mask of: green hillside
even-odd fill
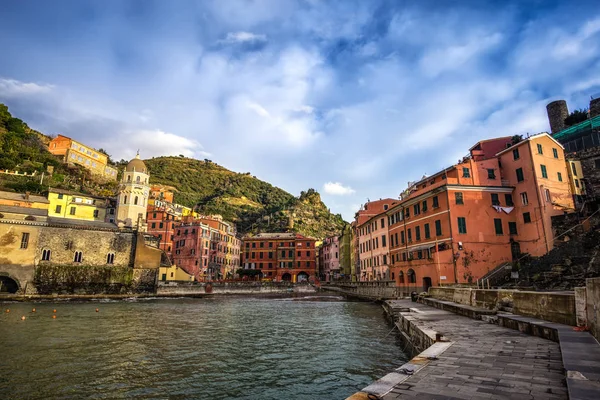
[[[145,161],[149,170],[151,183],[167,185],[175,188],[175,201],[205,214],[220,214],[227,220],[236,223],[240,233],[259,232],[295,232],[318,238],[322,238],[340,231],[344,223],[340,215],[333,215],[322,202],[318,193],[311,189],[296,197],[279,188],[253,177],[250,173],[235,173],[208,160],[198,160],[182,157],[157,157]],[[29,128],[26,123],[12,116],[5,105],[0,104],[0,169],[37,174],[31,177],[0,174],[0,190],[46,194],[49,186],[103,196],[112,196],[116,194],[118,183],[100,181],[82,167],[63,164],[46,149],[50,137]],[[127,161],[123,160],[116,166],[121,170]]]

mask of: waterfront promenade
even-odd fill
[[[366,392],[379,393],[384,400],[408,398],[431,399],[568,399],[564,369],[559,344],[551,341],[479,320],[472,319],[408,300],[390,300],[387,305],[396,312],[410,315],[411,325],[428,335],[442,334],[447,343],[428,359],[422,359],[411,365],[405,366],[403,371],[398,371],[365,388],[364,392],[355,394],[350,400],[367,399]]]

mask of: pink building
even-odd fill
[[[367,203],[355,216],[358,239],[359,268],[358,275],[358,280],[362,281],[385,280],[393,279],[390,274],[389,267],[389,249],[387,241],[388,233],[388,219],[386,213],[388,209],[397,204],[398,200],[390,199],[384,199]]]
[[[323,263],[322,268],[323,279],[328,282],[338,279],[340,274],[339,241],[338,236],[332,236],[325,239],[321,248],[322,260]]]

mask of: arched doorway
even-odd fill
[[[284,273],[282,276],[282,281],[289,281],[287,282],[291,281],[292,277],[290,273]]]
[[[408,283],[416,283],[416,275],[414,270],[412,269],[410,269],[407,271]]]
[[[11,278],[7,276],[0,276],[0,293],[8,293],[12,294],[16,293],[19,289],[19,285],[18,282]]]
[[[307,272],[302,271],[297,274],[297,283],[308,282],[309,276]]]

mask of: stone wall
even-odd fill
[[[157,290],[157,294],[164,295],[201,295],[205,294],[226,295],[254,295],[275,294],[298,293],[315,293],[316,289],[312,286],[308,285],[296,285],[283,282],[282,283],[276,282],[267,283],[257,282],[230,282],[210,284],[211,288],[210,293],[206,291],[206,283],[199,283],[159,282]]]
[[[575,302],[575,297],[572,293],[519,291],[513,290],[490,290],[462,288],[431,287],[429,291],[430,296],[437,299],[455,302],[461,304],[494,310],[504,307],[512,308],[513,312],[517,314],[569,325],[577,325]]]
[[[0,222],[0,276],[5,276],[15,281],[19,287],[19,291],[26,291],[30,293],[33,289],[31,283],[33,276],[37,253],[36,247],[40,233],[40,226],[34,223],[12,224]],[[29,233],[29,238],[26,249],[21,247],[22,238],[24,233]]]
[[[600,340],[600,278],[587,279],[586,286],[586,302],[587,324],[593,336],[598,340]]]
[[[344,293],[344,294],[361,298],[379,300],[392,299],[396,299],[402,296],[401,289],[395,286],[395,281],[372,281],[370,282],[353,282],[329,284],[324,284],[320,287],[324,290],[330,290]]]

